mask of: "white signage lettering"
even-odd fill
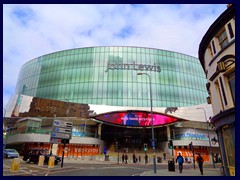
[[[116,70],[114,69],[121,70],[131,70],[150,71],[161,72],[161,67],[157,65],[154,62],[154,65],[137,64],[134,61],[133,63],[129,64],[125,63],[127,64],[112,64],[108,63],[107,68],[105,72],[108,72],[110,68],[110,70]]]

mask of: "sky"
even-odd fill
[[[5,107],[9,99],[14,93],[20,69],[23,64],[37,57],[50,53],[58,51],[76,48],[98,46],[134,46],[154,48],[173,51],[197,57],[199,45],[204,35],[213,22],[226,10],[227,4],[121,4],[40,4],[3,4],[3,107]]]

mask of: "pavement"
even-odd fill
[[[182,173],[179,173],[178,166],[179,165],[175,165],[175,171],[168,171],[168,169],[166,169],[156,170],[156,172],[155,174],[153,170],[146,171],[140,174],[140,176],[219,176],[223,176],[220,171],[220,165],[216,165],[216,168],[210,167],[213,165],[205,163],[204,167],[204,171],[203,175],[201,175],[200,171],[197,165],[196,164],[195,169],[193,168],[183,169]],[[98,160],[80,159],[76,160],[74,159],[70,159],[64,158],[64,164],[67,163],[77,163],[77,164],[81,163],[88,164],[86,163],[99,164],[116,164],[117,161],[108,161]],[[148,163],[147,166],[153,166],[153,164],[152,163]],[[161,163],[167,165],[166,161],[165,163]],[[144,164],[143,161],[142,164]],[[120,163],[121,165],[121,162]]]
[[[175,169],[175,171],[169,171],[166,169],[160,170],[156,170],[156,172],[155,174],[153,170],[149,171],[146,171],[144,172],[139,176],[222,176],[220,171],[219,168],[204,168],[204,172],[203,175],[201,175],[200,171],[197,166],[195,170],[194,168],[188,169],[183,169],[182,173],[179,173],[179,171]]]
[[[35,164],[32,164],[28,167],[23,166],[24,161],[21,160],[19,168],[19,170],[15,171],[11,171],[11,169],[10,165],[7,165],[3,164],[3,176],[47,176],[46,171],[50,173],[54,171],[60,171],[64,170],[71,169],[74,167],[72,166],[67,166],[67,164],[103,164],[116,165],[117,163],[116,158],[115,160],[105,161],[101,158],[88,158],[80,159],[82,158],[74,159],[75,158],[68,159],[66,156],[64,159],[64,165],[62,169],[60,165],[55,165],[54,168],[50,168],[49,169],[47,165],[42,166],[42,167]],[[197,165],[196,164],[195,170],[193,167],[183,168],[183,169],[182,173],[179,173],[178,169],[178,165],[175,165],[175,171],[169,171],[168,168],[161,169],[157,169],[155,174],[153,170],[144,171],[144,172],[138,175],[143,176],[222,176],[221,172],[220,171],[220,167],[216,166],[216,168],[213,168],[211,164],[206,164],[205,162],[204,167],[204,173],[205,174],[201,175]],[[154,164],[150,163],[149,163],[145,166],[151,166]],[[168,167],[166,161],[165,163],[166,167]],[[128,165],[134,164],[130,162]],[[121,161],[119,164],[122,165]],[[143,162],[140,163],[143,164]],[[42,169],[43,171],[40,170]]]

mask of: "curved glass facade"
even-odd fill
[[[137,72],[148,73],[151,77],[153,107],[179,107],[196,105],[205,103],[207,95],[205,88],[206,80],[205,75],[198,59],[194,57],[175,52],[157,49],[138,47],[125,47],[116,46],[112,47],[92,47],[67,50],[53,53],[41,56],[30,61],[23,65],[20,72],[16,90],[15,92],[30,96],[58,100],[63,100],[67,99],[70,102],[102,105],[138,107],[150,107],[150,88],[149,77],[146,75],[138,76]]]

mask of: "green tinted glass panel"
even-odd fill
[[[22,66],[16,88],[18,92],[24,92],[24,94],[39,97],[59,100],[66,99],[70,101],[81,103],[87,103],[102,104],[116,106],[129,106],[150,107],[150,84],[149,77],[145,74],[137,76],[137,72],[147,73],[151,78],[153,107],[175,107],[188,106],[206,103],[207,92],[205,91],[206,78],[198,59],[190,56],[179,53],[157,49],[134,47],[121,47],[115,46],[113,47],[101,47],[81,48],[57,52],[36,58],[28,62]],[[154,70],[154,66],[160,66],[161,72]]]

